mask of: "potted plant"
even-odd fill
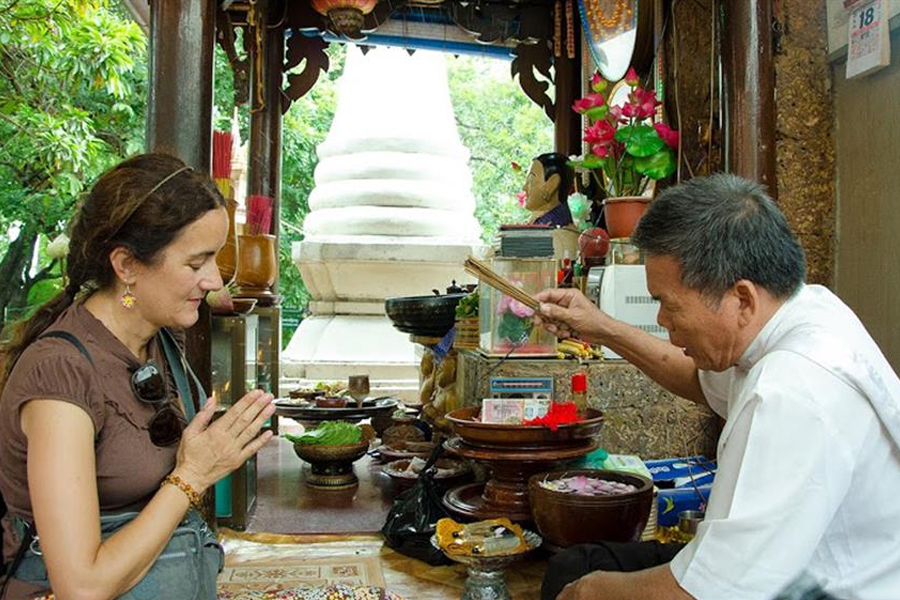
[[[479,317],[479,293],[477,288],[462,298],[461,298],[455,309],[455,317],[456,335],[453,346],[457,349],[477,349],[479,345],[479,336],[480,332]]]
[[[610,84],[596,72],[591,79],[592,92],[575,102],[572,108],[587,119],[583,138],[589,148],[584,156],[570,163],[578,172],[587,172],[597,186],[605,192],[604,208],[609,235],[614,238],[629,237],[650,200],[648,190],[649,183],[666,177],[675,172],[679,133],[661,121],[654,121],[660,104],[654,91],[642,87],[634,69],[630,67],[623,80],[628,89],[627,99],[612,106],[604,94]]]

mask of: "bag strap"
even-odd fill
[[[166,328],[162,328],[159,333],[160,340],[179,393],[182,398],[188,421],[192,420],[200,408],[200,402],[205,401],[206,393],[199,379],[190,367],[179,347],[172,333]],[[192,392],[187,376],[189,374],[193,380],[197,393],[197,398]]]
[[[35,538],[36,530],[34,523],[26,522],[27,524],[18,549],[11,563],[6,567],[2,584],[0,587],[0,600],[5,598],[9,582],[14,576],[19,566],[25,555],[26,550]]]
[[[92,358],[86,348],[80,340],[70,332],[62,330],[56,330],[54,331],[46,332],[38,336],[36,340],[47,338],[57,338],[65,340],[72,344],[89,362],[93,368],[94,364]]]

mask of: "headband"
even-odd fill
[[[180,174],[187,171],[193,171],[192,166],[183,166],[166,176],[137,201],[131,209],[127,213],[116,230],[107,237],[107,241],[111,239],[117,234],[133,215],[143,204],[146,200],[168,182]]]

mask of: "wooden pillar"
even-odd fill
[[[725,73],[728,112],[727,121],[727,163],[730,172],[764,184],[773,197],[777,197],[775,138],[774,68],[772,46],[772,0],[725,0],[725,25],[723,33],[722,56]]]
[[[572,105],[582,94],[581,36],[576,26],[574,33],[574,58],[567,58],[566,47],[562,48],[561,56],[554,58],[555,74],[555,89],[554,112],[555,134],[555,151],[568,156],[582,154],[581,135],[582,117],[571,109]],[[576,14],[576,24],[579,22]]]
[[[147,116],[147,147],[149,151],[164,151],[179,157],[197,169],[209,173],[211,168],[213,77],[213,61],[216,0],[152,0],[150,8],[149,61],[150,78]],[[187,333],[186,346],[188,359],[207,391],[211,389],[211,323],[209,309],[204,302],[201,306],[200,319]]]
[[[255,42],[250,45],[251,77],[251,115],[248,160],[248,194],[264,195],[273,198],[273,209],[272,232],[276,237],[276,248],[278,244],[280,216],[282,112],[282,88],[285,39],[283,25],[271,29],[268,23],[280,21],[283,8],[277,0],[257,4],[259,28],[251,28],[250,36],[260,35],[259,46]],[[262,54],[258,55],[256,48],[261,48]],[[277,278],[273,291],[277,291]]]

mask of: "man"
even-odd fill
[[[543,600],[651,600],[769,600],[805,571],[835,598],[861,600],[898,600],[900,591],[900,381],[852,311],[823,286],[805,285],[805,258],[783,215],[758,185],[730,175],[719,175],[669,188],[653,201],[632,239],[645,252],[648,290],[659,303],[658,323],[669,331],[669,343],[605,315],[575,289],[541,291],[539,323],[563,336],[577,332],[580,338],[609,346],[673,393],[708,405],[727,420],[718,444],[718,472],[698,535],[670,560],[659,547],[634,544],[576,547],[553,557],[544,582]]]

